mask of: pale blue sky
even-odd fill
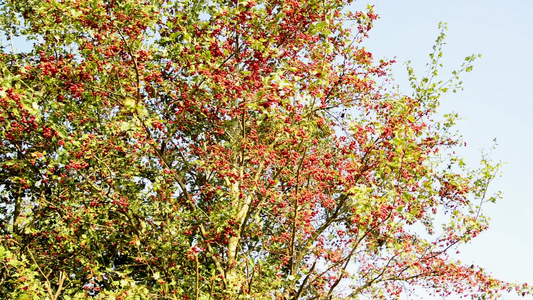
[[[486,205],[483,210],[491,217],[491,228],[463,248],[459,257],[465,264],[475,263],[489,271],[496,277],[513,282],[533,282],[533,170],[533,98],[532,94],[533,50],[533,0],[367,0],[356,2],[352,7],[363,8],[368,3],[375,5],[375,11],[380,16],[365,45],[377,57],[395,58],[399,63],[393,68],[394,76],[404,91],[408,91],[405,68],[402,63],[410,59],[417,72],[422,73],[438,31],[437,26],[440,21],[449,23],[443,62],[449,70],[459,67],[467,55],[478,53],[484,56],[475,63],[473,72],[462,75],[465,90],[456,94],[450,94],[442,99],[441,111],[457,111],[463,118],[456,127],[469,145],[464,153],[469,162],[475,163],[479,160],[481,149],[489,149],[495,137],[499,145],[492,153],[493,160],[506,162],[502,169],[502,177],[496,178],[491,187],[491,191],[502,190],[504,198],[496,204]],[[505,295],[503,299],[525,299],[512,295]]]

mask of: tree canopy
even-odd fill
[[[449,77],[439,77],[444,31],[437,37],[426,75],[418,76],[408,67],[412,94],[399,93],[390,84],[389,60],[376,60],[362,45],[377,17],[371,6],[365,11],[349,12],[350,1],[338,0],[181,0],[0,0],[3,47],[0,56],[0,298],[11,299],[254,299],[355,299],[366,296],[378,299],[398,298],[423,288],[437,295],[462,294],[488,300],[506,289],[530,294],[530,287],[498,281],[478,266],[467,266],[452,258],[457,248],[488,228],[480,206],[497,199],[485,193],[498,167],[483,157],[480,168],[466,165],[453,151],[465,143],[452,131],[457,114],[437,114],[440,96],[460,88],[459,74],[472,70],[473,54]],[[14,38],[25,37],[32,46],[28,51],[15,51]]]

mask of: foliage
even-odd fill
[[[487,228],[487,220],[480,212],[481,203],[496,200],[485,196],[486,189],[497,168],[484,159],[480,169],[470,169],[452,151],[464,143],[450,131],[457,115],[436,116],[440,96],[458,87],[458,74],[471,69],[472,55],[447,83],[437,79],[444,33],[438,37],[427,75],[418,80],[410,68],[413,96],[390,92],[377,81],[389,78],[388,67],[393,61],[376,61],[361,45],[377,16],[370,7],[367,11],[351,13],[344,8],[351,1],[227,0],[153,1],[123,0],[8,0],[1,4],[2,33],[7,44],[19,35],[34,44],[28,52],[17,53],[11,45],[3,48],[0,58],[1,77],[0,102],[0,196],[0,299],[78,299],[90,296],[103,299],[333,299],[361,297],[393,298],[421,286],[443,296],[456,293],[490,299],[506,288],[529,294],[528,288],[496,280],[477,267],[464,266],[449,255],[459,244],[467,242]]]

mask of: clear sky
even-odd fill
[[[441,98],[441,112],[456,111],[464,118],[456,127],[469,145],[463,154],[471,164],[479,161],[482,149],[490,149],[494,137],[499,145],[491,154],[492,160],[506,162],[502,169],[502,177],[495,178],[490,191],[502,190],[504,198],[497,203],[484,205],[484,212],[491,217],[491,227],[469,244],[461,248],[460,260],[467,264],[475,263],[500,279],[512,282],[533,282],[533,99],[531,91],[533,87],[533,0],[365,0],[356,2],[352,7],[359,9],[374,3],[376,13],[380,16],[365,46],[377,57],[395,58],[399,62],[393,69],[394,76],[402,91],[409,92],[403,61],[411,60],[414,68],[421,74],[425,69],[434,41],[438,34],[438,25],[440,21],[448,23],[447,39],[442,62],[449,70],[459,67],[466,56],[475,53],[483,54],[482,58],[477,60],[471,73],[463,74],[464,91]],[[503,299],[525,299],[512,295],[505,295]]]

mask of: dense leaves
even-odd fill
[[[367,11],[350,13],[346,8],[350,1],[330,0],[289,1],[285,0],[259,1],[10,0],[1,3],[2,33],[7,46],[1,51],[0,135],[0,299],[73,299],[91,297],[106,299],[342,299],[366,295],[375,298],[394,298],[420,287],[444,296],[455,293],[490,299],[502,290],[516,289],[520,293],[529,293],[528,287],[505,283],[491,277],[480,268],[462,265],[451,256],[457,247],[487,229],[487,221],[480,211],[482,203],[495,200],[484,193],[497,168],[483,158],[481,169],[470,169],[452,151],[464,143],[450,131],[456,117],[453,113],[441,118],[435,115],[440,95],[457,88],[458,74],[470,70],[474,55],[447,81],[438,81],[443,32],[437,40],[427,76],[418,79],[410,68],[413,96],[388,91],[388,60],[375,61],[362,44],[377,17],[370,6]],[[33,45],[28,52],[17,52],[11,43],[19,35]]]

